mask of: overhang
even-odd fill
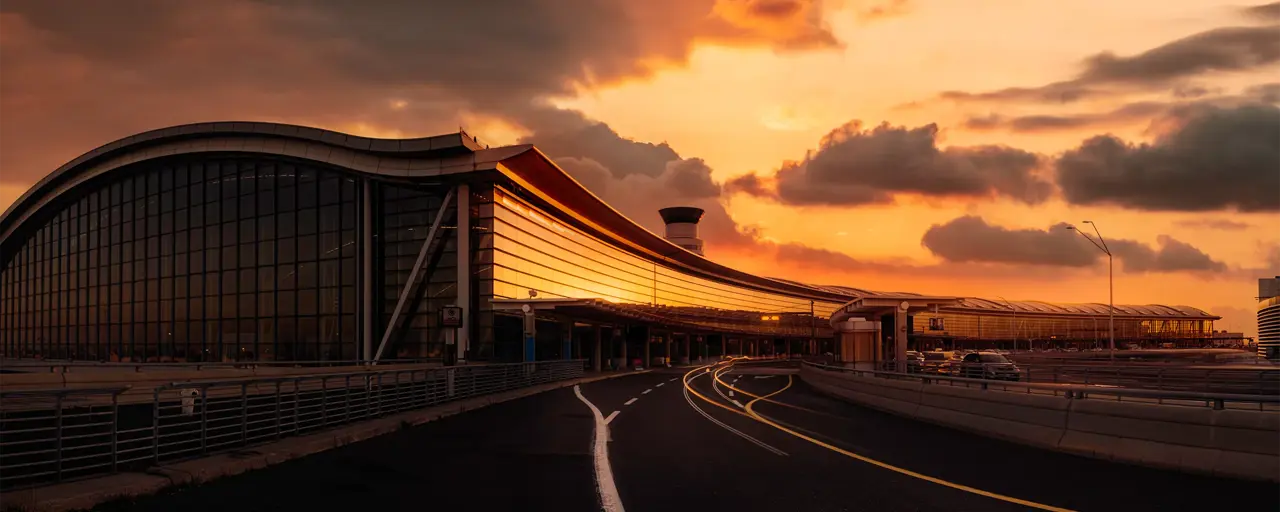
[[[726,334],[766,337],[809,337],[812,332],[808,326],[784,325],[761,320],[759,314],[718,310],[707,308],[675,308],[642,304],[618,303],[592,298],[584,299],[564,298],[496,299],[490,301],[494,311],[523,315],[526,304],[535,315],[562,315],[578,321],[595,322],[608,325],[631,324],[642,324],[661,329],[681,333]],[[824,327],[820,327],[818,337],[829,337],[831,333]]]

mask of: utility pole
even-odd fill
[[[1076,232],[1088,240],[1096,247],[1108,256],[1109,278],[1109,355],[1111,361],[1114,365],[1115,349],[1114,324],[1114,301],[1113,256],[1094,222],[1086,220],[1082,223],[1090,224],[1093,228],[1099,240],[1095,241],[1086,234],[1072,226],[1068,224],[1067,228]]]

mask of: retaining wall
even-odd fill
[[[822,370],[804,364],[800,373],[802,379],[819,391],[844,400],[915,419],[1052,450],[1146,466],[1256,480],[1280,481],[1280,413],[1272,411],[1222,410],[1200,407],[1083,399],[985,390],[861,376],[845,372]]]

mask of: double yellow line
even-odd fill
[[[689,384],[688,376],[699,370],[697,369],[691,371],[685,375],[684,385],[690,392],[707,402],[738,414],[751,418],[788,434],[829,450],[872,465],[908,476],[951,488],[1002,501],[1037,509],[1058,512],[1071,512],[1070,510],[987,491],[926,475],[867,457],[830,444],[784,426],[754,411],[753,407],[757,402],[764,401],[805,410],[807,409],[769,399],[790,388],[793,383],[792,375],[788,375],[788,383],[780,389],[765,395],[757,395],[737,388],[721,380],[719,376],[731,368],[735,360],[731,360],[728,364],[718,368],[713,373],[713,378],[720,384],[736,392],[753,398],[744,407],[745,413],[711,400],[693,390]]]

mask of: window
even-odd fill
[[[355,353],[356,249],[346,250],[341,239],[354,241],[359,212],[357,183],[332,171],[241,157],[176,157],[142,162],[80,185],[86,189],[69,191],[64,209],[28,222],[40,222],[0,271],[0,349],[6,354],[60,358],[97,358],[121,361],[203,361],[236,358],[284,359]]]

